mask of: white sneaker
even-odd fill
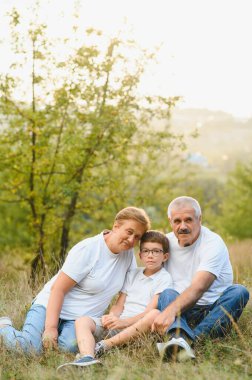
[[[174,337],[165,343],[157,343],[157,347],[160,355],[164,361],[171,359],[171,360],[176,361],[185,361],[191,359],[195,359],[195,355],[194,352],[190,346],[184,338],[180,337],[176,338]]]
[[[12,326],[12,322],[10,318],[8,317],[0,317],[0,327],[8,326]]]

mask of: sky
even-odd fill
[[[113,36],[120,30],[124,29],[130,31],[131,35],[141,46],[152,49],[158,45],[157,62],[149,66],[142,82],[140,90],[145,94],[168,96],[180,95],[184,98],[180,103],[181,108],[206,108],[212,110],[221,110],[232,114],[236,117],[245,119],[252,116],[252,61],[251,46],[252,28],[250,7],[252,0],[77,0],[41,0],[42,8],[41,17],[48,25],[50,34],[61,37],[70,33],[72,23],[71,16],[74,9],[78,9],[79,23],[83,28],[90,27],[98,28]],[[1,48],[5,48],[6,53],[0,60],[0,70],[5,70],[4,61],[8,61],[8,40],[5,34],[6,12],[14,6],[26,14],[27,19],[32,18],[31,7],[35,0],[0,0],[0,38],[4,43]]]

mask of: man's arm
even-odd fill
[[[182,293],[161,313],[157,317],[154,321],[152,327],[152,331],[156,331],[161,334],[165,333],[175,320],[175,318],[189,308],[195,305],[197,301],[201,298],[205,291],[207,291],[213,282],[217,278],[212,273],[205,271],[199,271],[193,278],[191,285]]]

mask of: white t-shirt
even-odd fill
[[[124,283],[125,277],[127,271],[136,267],[136,263],[133,249],[128,250],[115,254],[111,252],[105,242],[103,232],[93,237],[85,239],[77,244],[70,250],[65,262],[60,270],[78,283],[65,295],[60,315],[60,318],[68,320],[74,320],[84,315],[96,317],[102,316],[110,303],[114,295],[120,291]],[[47,307],[49,297],[51,288],[59,273],[58,273],[47,283],[35,299],[34,303]]]
[[[224,290],[232,284],[233,278],[233,273],[229,257],[228,249],[220,236],[201,225],[201,231],[199,237],[191,246],[185,247],[179,246],[177,238],[173,232],[167,234],[170,244],[170,257],[164,264],[165,268],[168,270],[172,277],[174,285],[174,289],[180,293],[190,286],[193,276],[199,271],[207,271],[215,275],[216,278],[210,287],[199,300],[197,304],[202,305],[213,304],[220,296]]]
[[[145,268],[137,268],[128,272],[125,281],[124,285],[121,292],[126,294],[126,298],[123,311],[120,318],[128,318],[139,314],[143,312],[151,301],[154,295],[161,293],[164,289],[172,287],[172,279],[169,273],[163,268],[154,274],[150,276],[145,276],[143,272]]]

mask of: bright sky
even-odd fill
[[[252,65],[251,42],[252,33],[251,10],[251,0],[79,0],[79,19],[84,28],[91,26],[102,30],[112,35],[121,29],[131,30],[135,40],[145,47],[152,48],[157,45],[161,45],[157,58],[159,64],[153,64],[147,71],[142,84],[141,91],[147,94],[160,94],[164,96],[181,95],[184,99],[181,107],[206,108],[213,110],[222,110],[243,118],[252,117]],[[48,23],[52,35],[63,36],[70,32],[71,22],[71,15],[77,2],[73,0],[42,0],[44,12],[41,17]],[[1,0],[0,11],[0,36],[3,40],[4,30],[3,13],[14,5],[24,13],[25,5],[34,4],[34,0]],[[0,68],[4,66],[1,54]]]

